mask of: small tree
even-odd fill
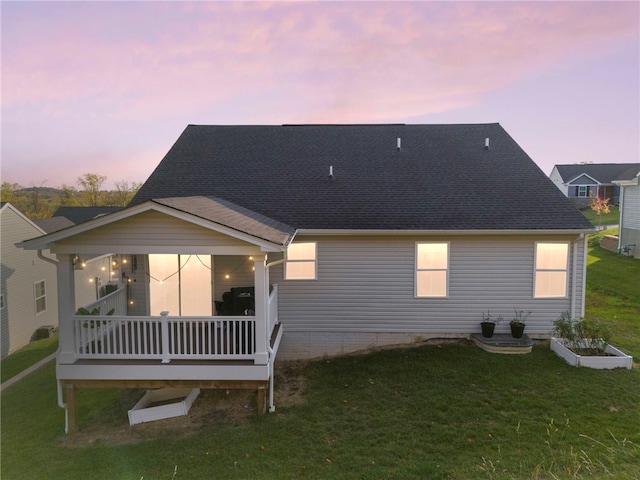
[[[596,197],[591,199],[589,203],[590,208],[595,211],[598,217],[598,223],[601,227],[602,220],[601,216],[610,212],[609,198]]]
[[[87,173],[77,179],[77,183],[84,188],[84,195],[87,206],[93,206],[91,207],[99,206],[100,202],[101,193],[100,189],[103,183],[107,180],[106,176],[101,175],[94,173]]]

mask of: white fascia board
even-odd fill
[[[586,173],[582,173],[578,175],[565,183],[565,185],[569,185],[574,181],[583,176],[585,176],[589,178],[598,185],[602,185],[602,183],[597,180],[590,175]]]
[[[616,180],[612,181],[613,184],[624,187],[625,186],[633,186],[640,185],[640,172],[634,179],[628,180]]]
[[[1,211],[2,210],[10,209],[11,210],[20,217],[31,226],[35,228],[43,234],[46,234],[46,232],[36,224],[19,210],[9,202],[6,202],[2,207]]]
[[[156,211],[231,237],[256,245],[266,252],[278,252],[283,250],[284,246],[276,244],[205,219],[150,201],[141,204],[98,217],[89,221],[78,224],[50,234],[21,242],[19,246],[28,250],[47,249],[63,253],[60,249],[55,249],[55,243],[85,232],[149,211]]]
[[[573,229],[551,230],[350,230],[344,229],[340,230],[318,229],[301,229],[296,232],[297,235],[339,236],[386,236],[390,235],[407,236],[439,236],[446,235],[467,236],[490,235],[494,236],[513,235],[567,235],[589,233],[596,233],[598,228],[594,227],[590,229]]]

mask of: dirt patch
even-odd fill
[[[203,389],[187,415],[129,426],[127,413],[142,397],[146,390],[122,390],[119,400],[103,415],[97,415],[86,420],[81,420],[79,433],[61,436],[59,440],[60,445],[69,448],[79,448],[97,445],[122,445],[139,443],[165,436],[176,438],[186,438],[196,433],[203,428],[225,425],[245,425],[257,414],[257,396],[255,391],[245,390]],[[304,368],[307,362],[276,362],[275,374],[274,403],[278,409],[293,406],[303,402],[307,384]]]

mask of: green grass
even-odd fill
[[[592,224],[597,226],[600,225],[615,225],[619,224],[619,205],[611,205],[609,214],[604,214],[599,218],[595,211],[590,208],[583,209],[581,211],[585,217],[587,217]]]
[[[323,360],[292,367],[295,374],[307,379],[302,403],[280,405],[276,413],[241,421],[217,417],[193,426],[193,435],[181,438],[157,421],[157,430],[147,430],[139,444],[116,445],[84,433],[82,445],[66,443],[62,430],[64,412],[57,406],[53,363],[44,367],[2,393],[2,478],[7,480],[40,478],[144,480],[155,479],[327,479],[478,479],[574,479],[591,478],[640,479],[640,406],[640,369],[604,371],[571,368],[551,352],[547,343],[537,344],[530,355],[494,355],[462,343],[446,343]],[[615,343],[640,358],[640,293],[632,281],[639,276],[640,262],[598,249],[589,253],[588,313],[614,320]],[[126,431],[143,431],[126,425],[126,412],[132,405],[125,393],[114,390],[86,390],[79,391],[80,426],[87,432],[99,424]]]
[[[57,332],[53,337],[30,342],[27,346],[6,357],[0,361],[0,380],[4,382],[56,351],[58,344]]]

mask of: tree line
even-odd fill
[[[143,184],[123,180],[115,182],[115,190],[103,190],[102,186],[108,177],[95,173],[87,173],[77,178],[75,185],[64,184],[58,188],[45,187],[43,182],[38,186],[24,187],[16,183],[2,182],[0,193],[0,201],[9,202],[31,219],[51,217],[60,206],[86,206],[90,207],[101,206],[126,206]]]

